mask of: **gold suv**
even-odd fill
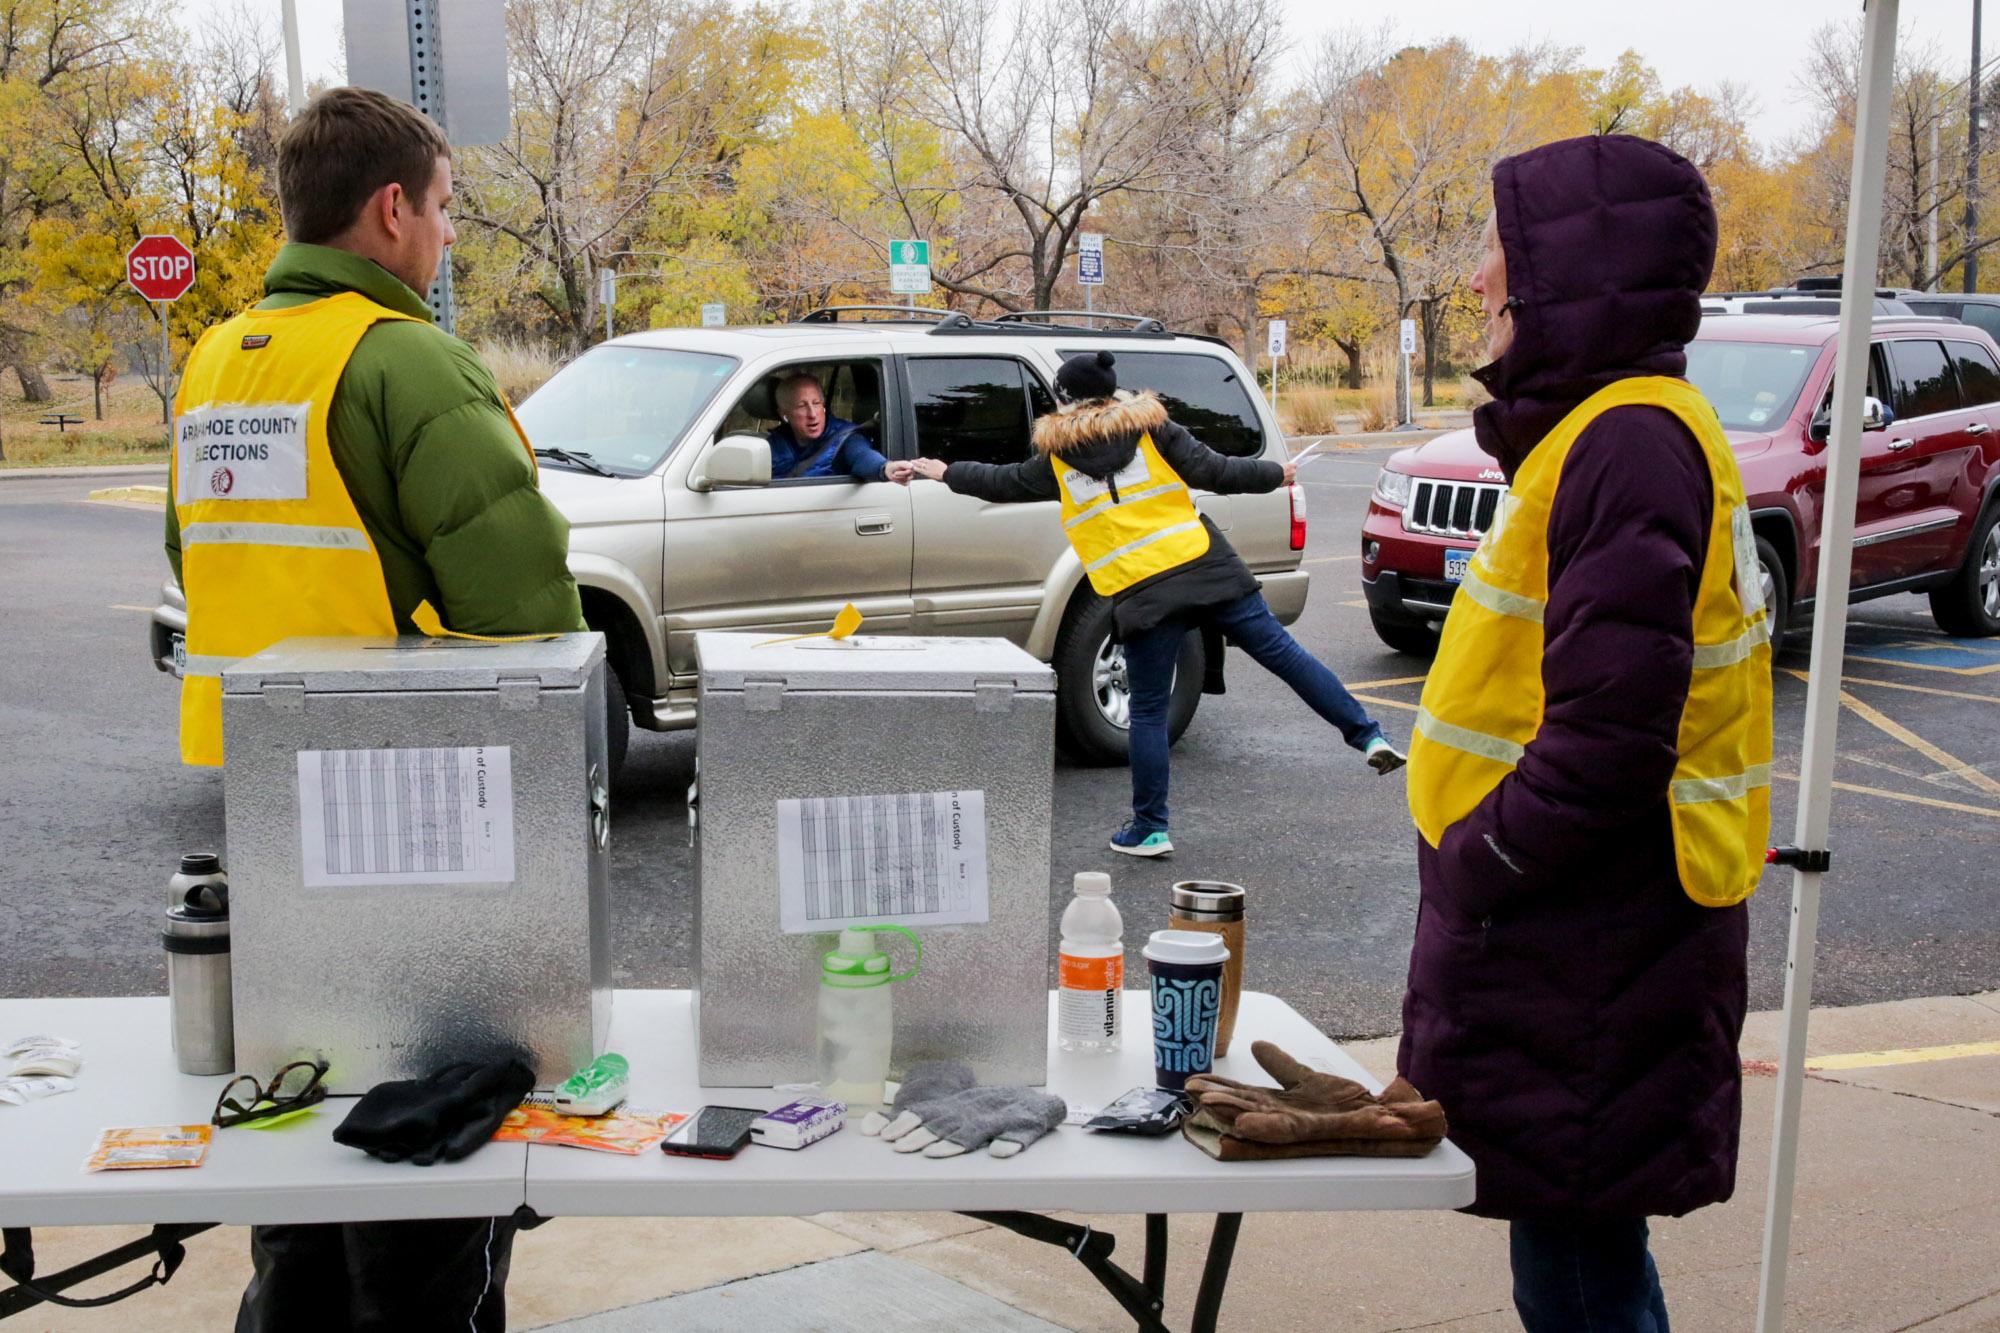
[[[584,352],[518,407],[517,415],[542,460],[541,487],[571,522],[570,560],[589,623],[608,637],[613,761],[622,756],[630,722],[659,731],[693,726],[697,688],[694,636],[700,630],[803,632],[826,628],[846,601],[864,612],[866,633],[1004,636],[1057,668],[1061,744],[1083,762],[1123,762],[1129,702],[1121,648],[1112,642],[1110,604],[1090,591],[1058,522],[1055,503],[993,505],[932,485],[828,477],[773,479],[767,434],[780,424],[775,388],[785,377],[808,372],[822,384],[828,414],[854,424],[889,460],[921,457],[1007,462],[1028,456],[1031,420],[1054,407],[1049,385],[1064,356],[1103,347],[1115,351],[1122,386],[1156,391],[1176,420],[1212,449],[1241,456],[1286,457],[1282,434],[1243,363],[1220,340],[1169,331],[1155,320],[1118,316],[1047,313],[988,321],[900,307],[840,307],[785,325],[663,329],[619,337]],[[1293,622],[1306,605],[1303,492],[1295,487],[1263,495],[1199,496],[1198,503],[1250,565],[1280,621]],[[1182,654],[1170,726],[1176,740],[1194,715],[1209,667],[1202,636],[1191,634]],[[171,667],[167,636],[179,589],[171,589],[155,632],[155,656]]]

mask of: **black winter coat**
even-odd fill
[[[1190,488],[1221,494],[1268,493],[1284,483],[1281,465],[1262,459],[1229,457],[1208,448],[1171,420],[1156,395],[1140,392],[1084,404],[1037,419],[1034,432],[1035,455],[1017,464],[989,464],[967,461],[950,464],[944,479],[949,489],[997,504],[1059,499],[1053,459],[1101,481],[1128,466],[1137,452],[1139,435],[1150,432],[1155,448]],[[1203,609],[1231,603],[1259,590],[1254,576],[1212,522],[1202,516],[1211,540],[1207,553],[1190,562],[1155,575],[1117,593],[1113,600],[1117,628],[1122,638],[1139,634],[1172,618],[1198,623]]]

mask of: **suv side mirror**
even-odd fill
[[[1872,396],[1865,396],[1864,401],[1862,429],[1864,433],[1883,430],[1895,420],[1894,411],[1880,400]],[[1809,428],[1809,436],[1814,442],[1823,443],[1830,439],[1831,425],[1831,408],[1824,408],[1812,418]]]
[[[769,485],[772,469],[770,445],[762,436],[738,433],[719,440],[706,451],[695,467],[690,483],[693,489],[704,492],[720,487]]]

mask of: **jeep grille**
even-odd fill
[[[1412,496],[1404,511],[1403,526],[1408,531],[1448,537],[1476,539],[1482,536],[1491,521],[1505,487],[1497,484],[1463,483],[1417,479],[1414,484]]]

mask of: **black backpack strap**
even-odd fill
[[[36,1282],[31,1228],[11,1227],[0,1230],[0,1270],[17,1285],[0,1293],[0,1319],[44,1302],[69,1308],[88,1308],[108,1305],[170,1280],[185,1258],[184,1240],[214,1227],[213,1223],[155,1225],[149,1235]],[[149,1254],[156,1256],[150,1273],[122,1289],[103,1296],[88,1298],[69,1298],[58,1292]]]

